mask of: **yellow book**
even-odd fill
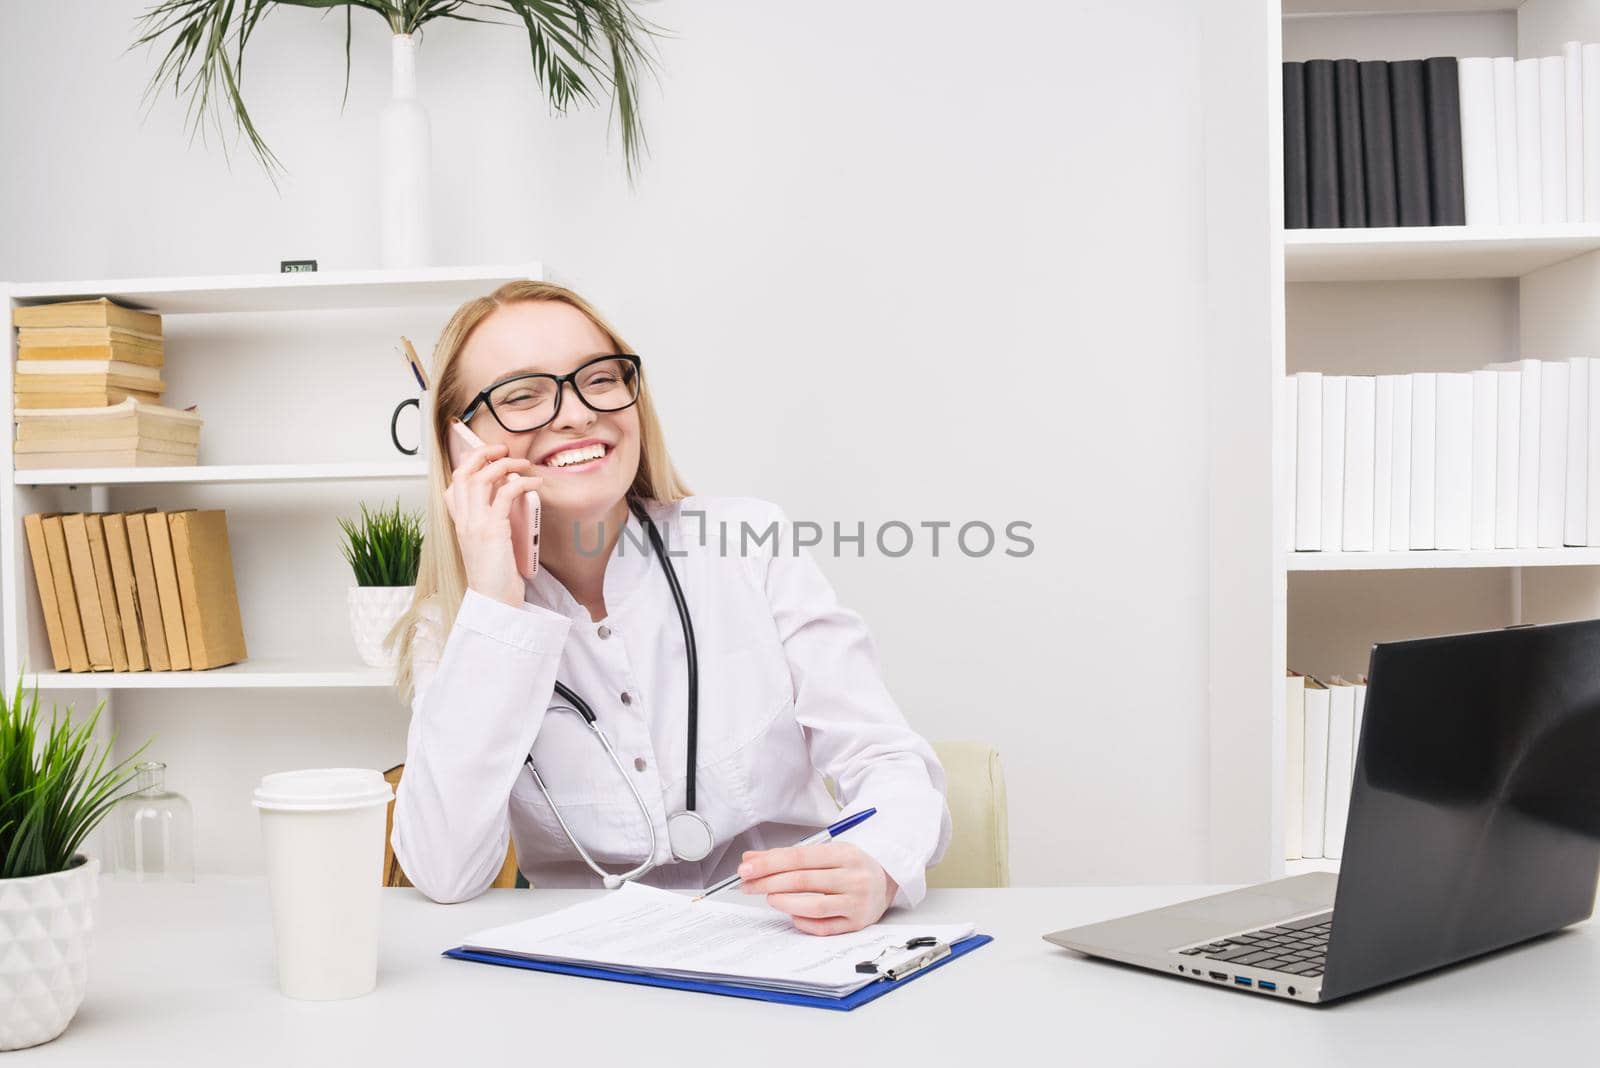
[[[166,453],[193,458],[197,455],[197,444],[136,436],[121,438],[86,437],[77,439],[65,438],[37,440],[19,440],[14,443],[14,454],[68,454],[101,451],[141,450],[148,452]]]
[[[70,669],[75,672],[88,672],[91,668],[72,575],[62,515],[45,513],[42,523],[56,596],[68,650]]]
[[[17,356],[19,360],[45,361],[94,360],[117,360],[149,367],[162,367],[164,363],[164,349],[158,344],[119,335],[112,340],[80,345],[50,344],[42,345],[32,344],[25,334],[20,336]]]
[[[127,515],[126,527],[133,567],[141,634],[144,639],[151,670],[160,671],[172,670],[167,650],[163,617],[145,517],[154,509]]]
[[[90,550],[85,516],[79,512],[62,516],[73,586],[83,627],[90,671],[112,670],[112,663],[104,616],[101,610]]]
[[[103,327],[139,332],[157,337],[161,336],[161,317],[157,313],[131,308],[104,297],[90,299],[58,302],[13,308],[13,324],[19,328],[70,328]]]
[[[24,528],[55,671],[70,671],[71,666],[54,583],[51,573],[48,552],[43,529],[42,514],[32,514],[24,516]]]
[[[124,673],[128,670],[128,662],[120,617],[105,540],[102,515],[92,513],[84,515],[95,582],[109,646],[113,670]]]
[[[138,615],[134,576],[125,514],[110,513],[103,516],[104,533],[129,671],[145,671],[148,667]]]
[[[25,373],[14,376],[14,393],[47,393],[102,390],[110,388],[158,394],[164,391],[164,384],[160,379],[116,373],[106,374],[89,373],[49,374]]]
[[[13,457],[15,470],[31,470],[90,467],[194,466],[198,460],[194,453],[177,454],[140,448],[89,452],[18,453]]]
[[[60,376],[102,376],[140,378],[158,385],[160,381],[160,368],[126,361],[107,359],[63,359],[55,360],[26,359],[18,358],[13,368],[21,381],[32,381],[34,377],[50,378]]]
[[[114,406],[129,398],[153,404],[160,400],[160,393],[139,390],[110,387],[102,389],[94,389],[50,392],[19,392],[15,394],[14,405],[16,409],[48,409]]]
[[[33,409],[15,412],[17,441],[96,437],[133,437],[197,443],[203,420],[198,410],[182,410],[130,398],[108,407],[74,407]]]
[[[144,515],[159,595],[163,626],[168,653],[173,670],[188,670],[191,665],[188,652],[188,643],[169,529],[169,518],[167,513],[156,511]]]
[[[247,655],[238,603],[224,510],[187,510],[171,513],[169,520],[173,554],[182,604],[191,666],[196,669],[206,669],[243,661]]]

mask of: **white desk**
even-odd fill
[[[964,1064],[992,1068],[1015,1063],[1237,1067],[1278,1053],[1297,1068],[1318,1066],[1578,1064],[1600,1059],[1600,923],[1585,924],[1552,938],[1328,1007],[1301,1006],[1085,959],[1041,941],[1045,932],[1194,896],[1205,888],[1163,887],[934,891],[917,914],[935,920],[973,920],[997,941],[854,1013],[837,1013],[451,961],[437,955],[469,932],[573,903],[590,892],[494,890],[467,904],[436,905],[412,890],[384,890],[379,986],[371,995],[343,1002],[311,1003],[287,1000],[276,991],[264,881],[211,879],[194,886],[133,885],[102,881],[87,1000],[64,1035],[51,1044],[5,1056],[5,1066],[230,1066],[412,1065],[580,1068],[598,1065],[792,1066]]]

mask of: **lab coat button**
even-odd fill
[[[610,628],[605,625],[598,626],[597,634],[599,638],[603,640],[609,638],[612,632]]]
[[[634,761],[634,766],[637,772],[644,772],[647,768],[647,761],[642,757],[636,757]]]
[[[621,702],[625,705],[631,705],[632,701],[631,693],[625,691],[621,693],[620,698]]]

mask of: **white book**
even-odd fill
[[[1538,548],[1538,519],[1541,397],[1541,365],[1539,360],[1525,359],[1514,363],[1520,371],[1520,396],[1519,441],[1517,548]]]
[[[1329,736],[1330,691],[1314,679],[1307,679],[1304,695],[1305,723],[1303,773],[1302,854],[1307,859],[1322,858],[1324,843]]]
[[[1435,548],[1436,461],[1437,433],[1436,386],[1438,374],[1430,372],[1412,373],[1410,496],[1410,548],[1414,550],[1430,550]]]
[[[1584,105],[1582,42],[1570,41],[1563,45],[1563,56],[1566,87],[1564,92],[1566,129],[1565,145],[1566,157],[1566,211],[1569,222],[1580,222],[1584,220]]]
[[[1519,173],[1520,167],[1517,137],[1516,61],[1511,57],[1497,57],[1492,60],[1494,80],[1495,108],[1495,131],[1500,220],[1503,225],[1516,224],[1521,218]]]
[[[1538,547],[1561,547],[1565,532],[1565,509],[1567,428],[1569,368],[1562,362],[1543,362],[1541,370],[1541,392],[1538,506]]]
[[[1590,413],[1590,380],[1593,362],[1585,357],[1566,362],[1569,370],[1566,467],[1564,546],[1587,546],[1588,445]]]
[[[1494,72],[1492,59],[1480,57],[1464,58],[1458,60],[1458,79],[1465,210],[1465,220],[1467,225],[1495,225],[1499,223],[1498,159],[1495,136],[1496,125]]]
[[[1296,420],[1297,443],[1296,450],[1296,486],[1295,549],[1302,551],[1319,551],[1322,547],[1322,376],[1319,372],[1300,372],[1294,376],[1297,389]]]
[[[1591,370],[1589,378],[1589,403],[1591,414],[1589,422],[1586,452],[1587,460],[1587,514],[1586,529],[1589,545],[1600,545],[1600,368],[1596,368],[1591,361]]]
[[[1600,44],[1584,44],[1583,49],[1583,100],[1585,207],[1584,219],[1588,222],[1600,222]]]
[[[1322,528],[1321,544],[1324,551],[1338,551],[1342,548],[1343,516],[1345,409],[1346,381],[1344,376],[1324,375],[1322,385]]]
[[[1283,505],[1283,535],[1287,551],[1292,552],[1296,549],[1297,500],[1296,495],[1298,480],[1297,449],[1298,445],[1297,415],[1298,409],[1298,384],[1291,374],[1283,379],[1282,386],[1284,419],[1283,446],[1287,471],[1287,483]]]
[[[1373,546],[1375,418],[1375,378],[1368,376],[1353,376],[1346,379],[1346,421],[1342,550],[1347,551],[1371,551]]]
[[[1498,386],[1500,373],[1492,370],[1480,370],[1472,373],[1471,480],[1471,529],[1470,548],[1475,549],[1491,549],[1495,548],[1497,515],[1496,490],[1498,476],[1496,423],[1498,416]]]
[[[1474,404],[1474,384],[1471,372],[1436,374],[1434,549],[1462,550],[1470,548],[1472,529],[1472,439]]]
[[[1326,793],[1324,823],[1323,857],[1331,859],[1341,858],[1352,784],[1355,686],[1346,684],[1330,686],[1326,767]]]
[[[1390,525],[1389,551],[1407,551],[1410,545],[1410,527],[1412,406],[1413,392],[1411,375],[1401,375],[1396,378],[1394,391]]]
[[[1540,60],[1540,145],[1542,180],[1543,221],[1547,223],[1564,223],[1568,221],[1566,191],[1566,110],[1565,101],[1566,85],[1564,56],[1544,56]]]
[[[1543,182],[1541,99],[1540,59],[1528,58],[1515,61],[1517,122],[1518,184],[1520,203],[1520,221],[1525,224],[1543,223],[1544,219],[1542,198]]]
[[[1358,761],[1360,750],[1361,735],[1364,718],[1364,707],[1367,694],[1367,686],[1364,682],[1355,686],[1354,741],[1352,764],[1353,770]]]
[[[1372,550],[1376,552],[1387,552],[1390,548],[1391,508],[1394,452],[1393,447],[1395,386],[1398,375],[1383,375],[1376,379],[1374,410],[1374,453]]]
[[[1306,679],[1302,676],[1291,674],[1286,678],[1285,699],[1285,730],[1286,750],[1285,755],[1284,812],[1285,860],[1301,860],[1304,798],[1304,757],[1305,723],[1304,700]]]
[[[1496,370],[1498,412],[1496,426],[1496,493],[1495,548],[1515,548],[1517,544],[1519,490],[1518,485],[1522,373],[1515,370]]]

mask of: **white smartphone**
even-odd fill
[[[514,557],[518,572],[530,581],[535,577],[538,567],[538,548],[540,524],[540,503],[536,490],[521,495],[512,503],[509,516]],[[485,443],[469,428],[458,420],[453,420],[450,427],[449,448],[452,470],[458,467],[472,450],[483,447]],[[518,474],[511,474],[509,478],[520,478]]]

